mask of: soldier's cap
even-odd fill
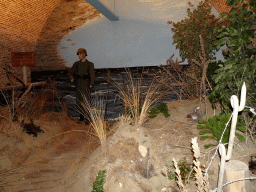
[[[85,55],[87,55],[87,51],[83,48],[79,48],[77,52],[77,54],[81,53],[85,53]]]

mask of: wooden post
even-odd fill
[[[21,63],[23,70],[23,81],[26,86],[27,84],[27,67],[25,66],[23,66],[22,60]],[[25,52],[24,48],[22,48],[22,52]]]
[[[122,72],[121,72],[123,84],[124,88],[124,92],[127,94],[128,94],[127,91],[124,77]],[[126,114],[126,107],[124,102],[124,114]]]
[[[109,69],[108,71],[108,79],[107,80],[108,84],[107,89],[107,93],[105,107],[104,120],[107,120],[107,108],[109,97],[109,90],[111,75]]]
[[[27,84],[27,67],[25,66],[23,66],[23,81],[26,86]]]
[[[236,160],[230,160],[230,161],[225,163],[224,176],[223,180],[223,184],[239,179],[247,178],[250,176],[249,173],[249,169],[247,165],[243,162]],[[223,192],[249,192],[251,191],[250,180],[242,180],[244,181],[240,181],[234,182],[223,187]]]

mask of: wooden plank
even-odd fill
[[[0,87],[0,90],[4,90],[19,89],[26,88],[30,86],[31,85],[33,86],[31,87],[36,86],[42,86],[46,84],[46,81],[41,81],[43,82],[38,82],[29,84],[25,86],[21,85],[9,86],[4,87]]]

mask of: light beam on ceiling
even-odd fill
[[[89,3],[95,8],[99,11],[107,18],[111,21],[117,21],[120,19],[105,6],[98,0],[85,0]]]

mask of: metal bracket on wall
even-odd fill
[[[120,19],[113,13],[104,5],[98,0],[85,0],[89,3],[95,8],[99,11],[107,18],[111,21],[117,21]]]

